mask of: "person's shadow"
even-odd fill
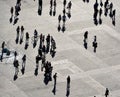
[[[19,38],[19,34],[18,33],[15,41],[17,45],[18,44]]]
[[[23,42],[23,38],[24,34],[25,33],[21,32],[20,40],[20,44],[24,43]]]
[[[88,48],[87,44],[86,39],[82,40],[84,41],[84,48],[87,49]]]
[[[18,76],[19,75],[15,74],[13,79],[14,81],[17,80]]]
[[[69,97],[70,93],[70,87],[71,86],[67,85],[66,96],[67,97]]]
[[[54,6],[53,16],[57,15],[56,14],[56,7]]]
[[[102,24],[102,20],[100,16],[99,21],[100,26]]]
[[[39,6],[38,11],[38,15],[42,15],[42,10]]]
[[[21,72],[22,72],[22,76],[25,72],[25,67],[22,67]]]
[[[35,41],[34,39],[33,48],[35,48],[36,47],[37,43],[36,39]]]
[[[9,21],[11,24],[13,20],[13,16],[11,16],[9,20]]]
[[[14,25],[18,22],[19,18],[16,17],[14,20],[13,26]]]
[[[37,76],[38,74],[38,66],[37,64],[35,70],[34,75]]]
[[[52,91],[53,94],[56,95],[56,84],[54,82],[54,87]]]
[[[19,25],[16,31],[17,31],[16,39],[15,40],[16,44],[18,44],[19,38]]]
[[[50,8],[49,15],[52,16],[52,8]]]
[[[97,27],[98,23],[98,20],[96,19],[94,19],[94,23]]]
[[[60,24],[58,24],[58,28],[57,29],[59,33],[61,29],[61,28]]]
[[[50,53],[53,59],[55,56],[56,52],[57,51],[54,50],[50,51]]]
[[[63,33],[64,33],[66,29],[65,24],[63,24],[62,29],[61,29]]]
[[[27,50],[29,45],[27,41],[26,41],[24,49]]]
[[[22,68],[21,70],[22,76],[25,72],[25,62],[22,63]]]
[[[113,10],[112,21],[112,23],[115,27],[116,21],[115,23],[115,18],[116,10]]]

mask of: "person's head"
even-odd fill
[[[88,34],[88,31],[84,32],[87,34]]]

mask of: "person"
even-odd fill
[[[2,46],[2,50],[1,59],[1,63],[3,59],[4,48],[5,46],[5,41],[3,41]]]
[[[58,20],[60,24],[61,18],[61,13],[58,17]]]
[[[97,43],[97,37],[95,35],[94,37],[93,45],[94,49],[95,54],[96,53]]]
[[[18,60],[14,60],[13,64],[15,68],[14,82],[18,77],[19,67],[19,61]]]
[[[38,3],[39,4],[38,9],[38,14],[41,15],[42,15],[42,9],[43,1],[41,0],[39,0]]]
[[[88,32],[87,30],[84,34],[84,39],[85,41],[88,37]]]
[[[67,7],[70,11],[72,5],[71,1],[70,0]]]
[[[68,97],[70,94],[70,76],[68,76],[67,79],[67,86],[66,97]]]
[[[102,0],[100,0],[100,5],[102,8],[103,5]]]
[[[67,2],[68,1],[64,0],[63,2],[64,8],[66,6]]]
[[[15,50],[14,55],[14,60],[16,60],[17,52]]]
[[[24,74],[26,61],[26,55],[24,53],[24,56],[22,58],[22,69],[21,70],[22,74]]]
[[[54,6],[55,8],[57,4],[56,5],[56,0],[54,0],[54,4],[53,2]]]
[[[27,63],[26,62],[26,54],[24,54],[24,56],[22,58],[23,64]]]
[[[21,26],[21,33],[20,40],[20,44],[22,44],[23,40],[24,32],[24,28],[25,27]]]
[[[21,27],[21,32],[25,31],[24,30],[23,24]]]
[[[13,15],[14,9],[12,6],[10,10],[11,14],[12,15]]]
[[[53,4],[53,0],[50,0],[50,6],[52,9]]]
[[[106,87],[105,96],[106,97],[108,97],[109,93],[108,87],[107,89]]]
[[[112,23],[115,27],[115,21],[116,9],[114,9],[112,13],[113,13],[112,19]]]
[[[70,84],[70,76],[68,76],[67,79],[67,84]]]

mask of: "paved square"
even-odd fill
[[[16,0],[0,0],[0,46],[4,40],[7,44],[7,47],[11,50],[16,50],[18,53],[17,59],[18,59],[20,63],[19,70],[18,79],[15,81],[13,81],[13,78],[15,71],[13,64],[14,57],[12,56],[3,60],[3,62],[0,62],[0,97],[66,97],[66,91],[67,83],[66,79],[69,74],[71,78],[70,93],[69,97],[104,97],[105,90],[107,87],[110,91],[109,97],[120,97],[120,0],[109,0],[109,2],[113,2],[113,8],[116,9],[116,26],[113,26],[110,18],[102,15],[103,24],[101,25],[95,26],[93,20],[93,13],[94,11],[93,6],[96,0],[92,0],[88,3],[84,3],[83,0],[71,0],[72,4],[71,15],[70,19],[67,18],[66,26],[66,30],[64,33],[57,31],[58,21],[58,15],[63,13],[63,0],[56,0],[57,4],[56,11],[56,16],[49,16],[50,7],[50,3],[49,5],[50,0],[43,0],[43,11],[42,16],[39,16],[37,12],[38,6],[38,0],[22,0],[21,5],[21,9],[19,17],[18,23],[14,25],[9,23],[10,16],[10,8],[16,4]],[[36,48],[33,49],[32,41],[31,37],[33,37],[35,28],[39,34],[49,35],[53,36],[56,42],[57,49],[56,50],[56,54],[53,59],[49,54],[46,59],[52,63],[53,69],[53,74],[57,72],[57,76],[56,95],[53,94],[52,91],[54,87],[54,82],[50,81],[48,85],[44,85],[44,72],[41,72],[41,66],[39,66],[38,76],[34,76],[34,72],[36,67],[35,56],[37,56],[39,43],[37,44]],[[29,46],[27,50],[24,50],[25,40],[25,36],[22,44],[15,44],[16,34],[16,30],[17,26],[21,26],[23,25],[25,29],[24,33],[25,32],[29,32],[30,36]],[[21,74],[22,62],[21,58],[25,53],[27,57],[26,69],[24,75]],[[87,51],[84,47],[83,39],[85,30],[89,32],[88,37],[88,48]],[[95,34],[97,37],[98,46],[97,48],[97,52],[94,54],[92,44]],[[1,52],[1,45],[0,47],[0,54]],[[101,0],[104,2],[106,0]]]

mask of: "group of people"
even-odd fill
[[[10,11],[11,15],[10,19],[9,20],[9,21],[11,24],[13,20],[13,25],[14,25],[18,22],[19,18],[18,19],[19,13],[21,10],[21,0],[17,0],[15,7],[11,7]],[[14,21],[13,19],[14,17]]]
[[[115,25],[115,21],[116,9],[113,9],[113,3],[111,2],[108,1],[110,0],[106,0],[106,2],[104,4],[104,15],[106,16],[110,15],[109,16],[112,20],[112,24]]]
[[[85,2],[89,3],[89,0],[83,0],[83,2]]]
[[[48,54],[46,53],[50,52],[50,54],[53,58],[55,56],[56,50],[56,43],[54,38],[53,37],[52,35],[51,37],[49,33],[46,37],[44,37],[46,36],[41,33],[39,36],[37,31],[35,28],[34,32],[33,41],[32,39],[33,43],[33,48],[35,48],[37,44],[39,38],[40,42],[39,43],[39,49],[38,47],[40,55],[41,55],[42,51],[44,54]]]
[[[38,75],[39,61],[41,61],[41,70],[42,72],[45,68],[45,75],[44,73],[45,78],[44,81],[46,85],[50,80],[51,82],[52,76],[51,78],[52,74],[52,72],[53,66],[52,68],[51,62],[47,61],[46,60],[46,55],[50,52],[51,57],[53,58],[55,57],[56,49],[56,43],[54,37],[49,34],[46,36],[41,33],[40,36],[37,30],[35,28],[33,37],[31,37],[32,42],[33,46],[34,49],[37,46],[38,42],[39,39],[38,53],[35,59],[36,61],[36,66],[34,75],[36,76]],[[17,34],[16,36],[16,40],[15,41],[17,45],[18,43],[21,44],[23,43],[24,33],[25,32],[24,29],[25,31],[23,24],[22,26],[18,26],[16,29]],[[17,76],[18,74],[19,64],[18,60],[16,60],[17,53],[15,51],[15,55],[14,53],[15,57],[14,61],[15,73],[14,80],[16,80],[18,76]],[[28,32],[26,32],[25,37],[25,48],[24,48],[26,51],[29,45],[29,39],[30,37]],[[23,73],[21,74],[24,74],[25,68],[26,59],[26,55],[23,55],[25,56],[21,59],[23,60],[21,72]],[[48,79],[49,77],[49,81]]]
[[[18,54],[15,50],[14,54],[14,58],[13,65],[15,68],[15,72],[13,80],[15,81],[18,77],[19,69],[20,64],[20,60],[17,59]],[[24,54],[22,58],[22,66],[21,70],[22,76],[25,72],[26,60],[26,54]]]
[[[103,4],[102,0],[100,0],[100,3],[98,3],[98,0],[96,0],[95,4],[94,5],[94,13],[93,17],[94,23],[95,25],[102,24],[102,18],[101,17],[103,13],[103,5],[104,7],[104,14],[107,18],[108,14],[109,16],[112,20],[112,24],[115,25],[115,18],[116,10],[114,9],[113,11],[113,3],[111,2],[110,4],[109,0],[107,0],[103,3],[105,4]],[[101,8],[98,8],[99,7]]]
[[[55,16],[56,14],[56,7],[57,5],[56,0],[52,1],[54,0],[50,0],[50,10],[49,15],[51,16]]]
[[[23,43],[24,33],[24,28],[22,24],[21,28],[19,25],[16,30],[17,33],[15,42],[16,42],[17,45],[19,41],[20,45],[21,44]]]
[[[46,40],[46,45],[45,42],[45,35],[41,34],[40,37],[40,42],[38,50],[38,53],[36,57],[36,66],[35,73],[34,73],[37,77],[38,73],[38,69],[40,60],[41,62],[41,70],[42,72],[45,68],[45,71],[44,78],[45,76],[44,80],[45,84],[49,84],[47,83],[52,80],[52,76],[51,78],[52,75],[52,72],[53,68],[51,64],[52,63],[46,60],[46,55],[50,52],[51,57],[53,58],[55,56],[56,50],[56,43],[53,37],[51,36],[50,35],[50,34],[47,35]]]
[[[67,80],[66,93],[66,97],[69,97],[70,93],[70,85],[71,79],[69,74],[66,79]],[[56,72],[53,76],[54,82],[54,87],[52,91],[55,96],[56,94],[56,88],[57,78],[57,74]]]
[[[35,48],[37,44],[39,38],[40,41],[38,50],[38,54],[35,59],[36,61],[36,66],[34,74],[36,76],[38,75],[39,63],[41,60],[41,71],[44,71],[44,83],[47,85],[49,81],[52,81],[52,78],[53,76],[54,82],[54,87],[52,92],[55,94],[56,89],[57,77],[57,73],[55,73],[52,77],[52,75],[53,67],[50,62],[46,60],[46,56],[50,51],[50,55],[53,57],[55,56],[56,50],[56,43],[53,37],[48,34],[46,38],[45,39],[45,35],[41,34],[39,35],[36,29],[34,31],[34,35],[32,39],[33,43],[33,48]],[[71,10],[72,4],[70,0],[67,4],[67,1],[65,0],[63,2],[63,15],[60,14],[58,17],[58,31],[60,31],[64,32],[66,29],[65,25],[67,18],[71,18]],[[99,13],[99,24],[102,24],[102,21],[101,16],[103,12],[103,8],[102,10],[103,5],[102,0],[100,0],[100,8],[98,11],[98,7],[99,5],[97,0],[96,1],[96,2],[94,5],[94,22],[97,26],[98,22],[97,18]],[[108,12],[110,12],[109,15],[112,19],[113,23],[114,26],[115,24],[115,16],[116,10],[113,10],[113,5],[111,2],[110,5],[108,0],[106,0],[106,1],[104,4],[104,15],[107,16],[108,14]],[[11,7],[11,11],[10,9],[11,14],[10,23],[12,23],[13,19],[14,11],[15,13],[14,20],[13,24],[16,24],[18,20],[19,13],[21,10],[21,0],[17,0],[17,2],[15,8]],[[24,33],[24,26],[18,26],[16,30],[17,31],[16,44],[20,43],[21,44],[23,43]],[[15,68],[15,72],[14,79],[15,81],[18,77],[19,69],[19,64],[20,64],[18,59],[17,58],[18,53],[15,50],[14,55],[14,60],[13,64]],[[50,0],[50,16],[55,16],[56,14],[56,0]],[[23,74],[25,73],[26,61],[26,54],[24,54],[22,58],[22,64],[21,73]],[[70,76],[68,76],[67,79],[67,83],[66,96],[68,97],[70,94]],[[41,15],[42,15],[42,10],[43,2],[42,0],[38,0],[38,14]],[[88,48],[87,44],[88,36],[88,32],[87,30],[84,34],[84,46],[86,50]],[[27,49],[29,45],[29,39],[30,37],[28,32],[26,32],[25,37],[26,35],[25,44],[25,49]],[[94,48],[94,52],[96,52],[97,44],[97,36],[94,36],[94,39],[92,45]],[[3,51],[5,47],[5,42],[3,42],[2,45],[2,49],[1,62],[3,58]],[[105,97],[108,97],[109,93],[109,91],[107,87],[105,94]],[[89,0],[82,0],[85,2],[89,2]],[[61,25],[61,21],[63,21],[62,27]],[[67,10],[69,11],[66,11]]]
[[[16,29],[16,33],[17,32],[15,41],[17,45],[18,43],[22,44],[23,42],[24,36],[24,32],[25,34],[25,44],[24,49],[26,50],[28,48],[29,44],[29,37],[30,39],[29,34],[27,31],[26,34],[24,30],[25,30],[25,29],[23,25],[20,27],[19,25]]]
[[[67,20],[67,16],[70,20],[71,16],[71,12],[72,2],[70,0],[67,5],[67,1],[65,0],[63,2],[63,15],[60,14],[58,17],[58,32],[61,31],[63,32],[66,31],[66,30],[65,24]],[[63,22],[61,27],[61,19]],[[67,10],[69,11],[66,11]]]
[[[88,47],[88,32],[87,30],[84,34],[84,41],[83,39],[84,44],[84,48],[87,49]],[[96,49],[98,45],[97,40],[97,36],[94,36],[94,41],[93,39],[92,45],[94,49],[93,51],[96,53]]]

